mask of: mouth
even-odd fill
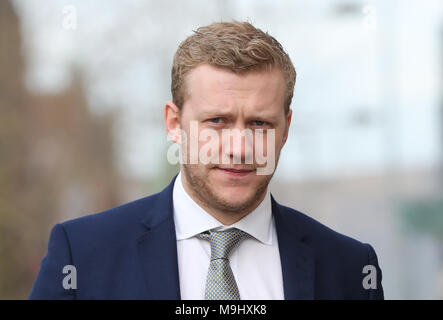
[[[257,169],[236,168],[224,167],[226,168],[220,167],[216,167],[217,171],[219,171],[233,178],[242,178],[247,176],[255,172],[256,170]]]

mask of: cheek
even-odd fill
[[[264,150],[269,152],[273,151],[278,152],[281,148],[283,143],[284,133],[282,130],[273,130],[275,131],[268,130],[267,134],[263,136],[263,142],[262,142]]]
[[[264,143],[263,152],[264,156],[268,157],[269,161],[269,157],[273,157],[276,162],[278,158],[281,150],[283,146],[284,134],[284,130],[276,130],[268,133],[264,139]]]
[[[275,142],[276,150],[280,150],[283,146],[286,132],[285,129],[285,127],[275,131]]]

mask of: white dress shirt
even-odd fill
[[[231,268],[238,287],[241,299],[284,299],[282,274],[280,257],[274,221],[272,214],[271,198],[268,190],[264,199],[256,209],[240,220],[232,225],[225,226],[200,207],[188,194],[183,187],[181,174],[180,172],[174,184],[173,195],[174,217],[177,242],[179,277],[181,298],[185,300],[191,299],[203,300],[205,296],[205,285],[211,254],[210,244],[208,240],[196,239],[196,235],[202,232],[213,229],[221,230],[235,227],[253,236],[242,240],[239,244],[231,253],[229,259]]]

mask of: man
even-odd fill
[[[374,250],[371,246],[337,233],[302,213],[279,204],[269,193],[268,186],[288,135],[292,113],[290,108],[296,75],[292,62],[276,39],[247,23],[216,23],[200,28],[182,43],[175,54],[172,71],[172,101],[165,103],[164,118],[168,136],[180,147],[181,171],[168,187],[159,193],[100,213],[58,224],[52,230],[47,254],[30,295],[34,299],[383,299],[382,276]]]

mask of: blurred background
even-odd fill
[[[294,116],[289,137],[270,189],[278,201],[304,212],[341,233],[371,244],[376,250],[382,271],[386,299],[443,299],[443,1],[399,0],[369,1],[347,0],[209,1],[87,0],[0,0],[0,299],[21,299],[27,297],[46,251],[50,230],[55,223],[104,210],[164,189],[179,168],[166,162],[166,152],[171,143],[167,141],[162,119],[164,102],[171,98],[169,89],[172,58],[178,44],[200,26],[216,21],[247,20],[278,39],[292,58],[298,74],[292,107]]]

